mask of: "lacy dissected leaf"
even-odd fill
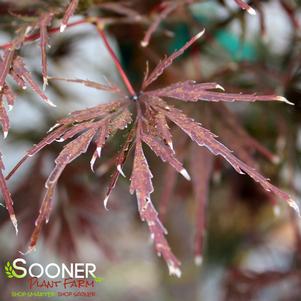
[[[26,84],[28,84],[36,94],[51,106],[55,106],[48,98],[33,79],[30,73],[26,68],[22,58],[18,56],[16,50],[20,49],[27,40],[36,39],[40,38],[40,44],[42,64],[42,72],[44,87],[45,88],[48,82],[47,62],[46,49],[48,45],[48,27],[55,16],[60,13],[60,10],[50,8],[47,12],[40,12],[41,15],[28,18],[27,23],[25,22],[23,26],[18,29],[16,37],[13,40],[6,44],[2,45],[3,53],[3,57],[0,57],[0,86],[1,98],[4,94],[9,102],[10,109],[13,105],[13,101],[15,97],[12,91],[6,83],[6,77],[10,74],[19,87],[26,90]],[[71,1],[63,19],[61,29],[63,29],[66,23],[77,7],[78,1]],[[29,35],[29,34],[33,29],[37,29],[40,32]],[[3,92],[6,86],[8,88]],[[56,32],[55,28],[52,32]]]
[[[246,173],[262,186],[266,190],[287,201],[289,205],[298,210],[296,203],[291,200],[290,196],[273,185],[265,178],[244,162],[235,157],[229,149],[217,140],[215,135],[195,121],[187,116],[180,110],[168,105],[161,97],[166,97],[189,101],[196,101],[201,100],[230,102],[236,100],[244,101],[269,100],[287,101],[283,98],[273,95],[267,95],[263,96],[221,93],[214,90],[222,87],[215,83],[196,83],[192,81],[180,82],[157,90],[144,92],[144,90],[160,76],[168,66],[189,47],[201,37],[204,31],[194,36],[180,49],[161,61],[143,81],[142,90],[136,94],[120,65],[107,40],[102,29],[103,24],[97,23],[97,28],[107,47],[112,56],[130,95],[126,94],[113,85],[104,85],[87,80],[54,78],[73,83],[78,83],[93,88],[118,94],[118,99],[113,102],[74,112],[57,122],[50,132],[41,142],[34,146],[20,162],[8,177],[30,156],[34,155],[47,145],[56,141],[61,142],[70,139],[56,159],[54,168],[46,181],[46,191],[31,239],[29,251],[35,248],[41,229],[43,221],[48,221],[51,210],[51,205],[56,185],[66,166],[85,152],[94,139],[95,150],[90,163],[92,170],[96,159],[101,156],[101,150],[109,137],[115,134],[118,130],[122,130],[132,123],[132,114],[128,107],[135,107],[136,115],[135,123],[129,132],[115,161],[115,167],[104,202],[106,209],[109,196],[116,184],[120,174],[124,175],[122,169],[131,148],[135,144],[133,167],[130,182],[130,193],[135,193],[137,198],[139,212],[141,219],[147,223],[158,254],[162,256],[168,265],[170,273],[180,277],[180,263],[172,252],[165,237],[167,233],[158,217],[158,214],[152,203],[150,196],[153,191],[152,174],[143,151],[143,143],[147,144],[155,154],[188,179],[191,179],[180,161],[176,158],[168,123],[170,121],[182,130],[195,142],[200,146],[205,146],[212,154],[221,156],[231,164],[236,171],[242,174]],[[197,164],[191,168],[194,176],[193,183],[196,197],[199,202],[197,222],[197,231],[195,247],[197,257],[196,262],[200,262],[201,251],[204,232],[204,209],[211,169],[211,158],[204,154],[205,150],[198,149],[196,156]],[[22,80],[30,84],[34,90],[46,101],[45,96],[38,86],[34,83],[21,58],[16,56],[11,64],[16,82],[20,85],[24,84]],[[65,28],[69,19],[78,5],[78,1],[71,1],[61,24],[61,31]],[[4,73],[5,63],[0,74]]]
[[[17,84],[21,89],[25,89],[26,87],[24,79],[22,78],[22,74],[18,74],[14,69],[14,64],[16,57],[16,49],[20,48],[23,42],[26,34],[21,32],[11,43],[10,47],[6,48],[3,53],[3,57],[0,56],[0,97],[2,100],[4,95],[5,96],[10,109],[12,109],[15,100],[15,96],[12,90],[6,82],[6,77],[10,74]]]
[[[51,173],[48,178],[45,185],[46,187],[46,191],[40,210],[39,215],[35,223],[35,227],[31,237],[30,242],[28,249],[28,252],[34,250],[44,221],[48,223],[49,218],[51,210],[51,205],[56,184],[61,174],[67,165],[82,154],[86,152],[88,147],[96,132],[94,128],[88,130],[66,145],[59,155],[55,161],[56,166]]]
[[[0,57],[0,100],[1,104],[0,115],[3,132],[5,137],[6,137],[8,133],[9,123],[8,117],[5,111],[3,104],[4,96],[8,105],[9,111],[13,108],[15,100],[15,95],[13,91],[10,87],[6,82],[6,77],[10,74],[14,80],[21,89],[26,89],[26,83],[30,85],[35,93],[39,95],[45,102],[52,106],[55,106],[48,98],[38,85],[33,79],[30,73],[26,68],[22,58],[15,55],[15,50],[16,44],[13,45],[15,46],[10,49],[6,49],[4,52],[3,58]]]
[[[282,191],[270,183],[268,179],[267,179],[261,175],[254,169],[249,166],[242,161],[235,157],[229,149],[217,140],[215,135],[208,130],[192,119],[188,117],[181,111],[172,107],[161,107],[165,103],[156,99],[152,99],[153,102],[158,104],[161,108],[161,110],[164,110],[167,117],[172,121],[179,127],[194,141],[200,146],[205,146],[209,151],[215,155],[219,155],[229,162],[232,166],[238,173],[242,174],[246,173],[263,187],[266,191],[270,191],[276,196],[288,202],[288,204],[298,211],[298,207],[288,194]]]
[[[0,152],[0,190],[2,194],[5,204],[5,206],[8,212],[12,223],[15,229],[16,233],[18,233],[18,226],[16,217],[14,212],[13,205],[13,201],[11,197],[11,195],[7,186],[7,184],[4,175],[3,176],[4,165],[2,161],[2,156]]]
[[[13,64],[13,69],[15,72],[17,74],[22,78],[31,86],[32,90],[40,96],[42,100],[43,100],[48,104],[55,107],[55,105],[50,101],[46,95],[41,89],[38,84],[34,81],[31,74],[26,68],[22,58],[19,56],[18,56],[14,59]]]
[[[63,149],[55,160],[55,167],[50,174],[45,184],[46,192],[41,206],[40,213],[36,221],[35,229],[32,234],[29,247],[28,252],[32,251],[35,247],[42,227],[43,221],[48,221],[51,210],[51,203],[56,185],[59,178],[67,165],[77,158],[82,154],[86,152],[94,137],[96,145],[96,153],[100,155],[100,149],[104,144],[107,137],[114,134],[118,130],[122,130],[132,121],[130,111],[126,108],[116,111],[117,106],[120,109],[118,105],[110,103],[102,105],[96,107],[99,114],[93,117],[89,116],[90,109],[78,111],[63,122],[56,124],[49,134],[38,144],[34,146],[20,162],[12,173],[23,163],[26,158],[35,154],[47,145],[56,141],[62,142],[68,139],[73,139],[65,145]],[[81,118],[81,123],[77,123],[73,118],[77,119],[79,115]],[[124,164],[122,160],[117,164]],[[124,149],[123,154],[128,150]],[[82,116],[87,117],[88,121],[86,119]],[[104,112],[108,112],[103,116]],[[97,119],[102,117],[102,119]]]
[[[176,51],[168,57],[164,58],[153,70],[149,75],[144,81],[142,85],[142,91],[146,88],[153,82],[163,73],[165,69],[169,67],[177,57],[178,57],[185,52],[184,51],[188,48],[194,43],[204,34],[204,29],[203,31],[199,33],[193,37],[182,47],[177,51]]]
[[[16,171],[28,158],[33,156],[43,149],[43,148],[52,143],[56,141],[62,142],[68,139],[81,132],[90,128],[95,128],[99,131],[102,127],[104,123],[103,119],[94,123],[93,122],[95,118],[100,118],[104,117],[108,118],[112,117],[111,114],[119,114],[118,108],[120,111],[126,102],[122,101],[117,101],[110,103],[101,105],[83,110],[76,111],[71,114],[67,117],[60,120],[50,129],[48,135],[41,140],[38,144],[34,145],[18,163],[12,171],[8,174],[7,179],[9,179]],[[126,114],[127,122],[131,120],[128,111]],[[118,124],[122,129],[125,125],[119,120]],[[114,124],[113,128],[108,129],[108,135],[110,130],[116,130],[116,124]]]
[[[142,142],[139,136],[137,136],[136,141],[135,153],[132,173],[131,178],[130,192],[133,194],[135,191],[138,203],[138,209],[140,214],[141,220],[147,223],[158,254],[160,256],[162,255],[168,266],[170,274],[173,274],[179,277],[181,276],[181,272],[179,268],[180,263],[172,252],[165,237],[166,231],[159,219],[158,214],[153,205],[150,196],[153,191],[152,179],[152,175],[145,157],[142,147]]]
[[[153,96],[164,97],[168,97],[190,102],[195,102],[201,100],[205,101],[218,102],[230,102],[241,101],[245,102],[266,101],[278,101],[285,102],[291,104],[287,99],[281,96],[273,95],[265,95],[247,94],[225,93],[212,91],[210,90],[217,89],[223,89],[219,84],[215,83],[197,83],[193,81],[186,81],[173,84],[164,88],[146,92],[145,93]]]

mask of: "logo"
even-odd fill
[[[95,276],[96,270],[96,265],[92,263],[81,263],[79,262],[66,264],[64,263],[58,264],[53,262],[46,265],[43,265],[39,263],[32,263],[28,264],[26,260],[22,258],[17,258],[12,261],[7,261],[4,266],[3,271],[5,276],[9,279],[22,279],[27,278],[26,281],[29,291],[15,292],[14,290],[11,294],[12,297],[21,297],[42,296],[42,295],[62,297],[71,296],[84,297],[92,297],[96,295],[96,292],[90,290],[96,287],[95,285],[104,281],[104,278]],[[51,289],[56,288],[56,291],[41,292],[43,291],[33,291],[34,289]]]

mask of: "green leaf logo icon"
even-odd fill
[[[21,279],[19,278],[24,278],[24,275],[21,275],[21,276],[17,274],[13,268],[13,267],[9,261],[8,261],[4,267],[4,271],[6,275],[6,277],[10,279],[14,278]]]
[[[8,261],[5,266],[4,269],[5,269],[5,273],[8,279],[9,278],[14,278],[13,273],[12,275],[13,268],[10,263],[9,261]]]

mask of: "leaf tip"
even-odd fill
[[[47,103],[48,104],[53,107],[57,107],[56,106],[51,100],[47,99],[46,101]]]
[[[94,172],[94,165],[96,160],[96,156],[94,155],[93,155],[90,161],[90,167],[92,172]]]
[[[174,150],[173,143],[174,142],[170,141],[169,140],[168,145],[173,152],[176,152]]]
[[[181,174],[186,180],[191,181],[191,178],[189,174],[186,169],[183,168],[180,172]]]
[[[203,257],[200,255],[196,255],[194,259],[194,261],[195,265],[199,267],[200,266],[202,265],[203,261]]]
[[[282,96],[277,96],[276,99],[278,101],[286,103],[290,105],[295,105],[295,104],[289,101],[289,100]]]
[[[216,89],[218,89],[222,91],[226,91],[225,90],[221,85],[217,84],[216,87]]]
[[[120,164],[118,164],[116,168],[117,168],[118,171],[125,179],[126,177],[122,169]]]
[[[45,91],[48,84],[48,80],[47,76],[43,76],[43,91]]]
[[[248,7],[247,10],[247,12],[251,15],[255,16],[256,14],[255,8],[254,10],[252,7]]]
[[[25,36],[28,36],[31,30],[32,30],[32,26],[27,26],[25,32]]]
[[[55,125],[50,128],[47,132],[48,133],[52,132],[53,130],[59,126],[61,125],[58,123],[55,124]]]
[[[204,29],[201,31],[196,35],[195,36],[195,40],[199,39],[200,38],[204,35],[205,31],[205,29]]]
[[[144,46],[144,48],[148,46],[148,42],[144,40],[142,41],[140,42],[142,43],[140,43],[143,48]]]
[[[175,266],[173,262],[169,262],[167,263],[169,271],[169,275],[173,276],[171,275],[173,275],[179,278],[181,277],[181,270],[177,267]]]
[[[17,220],[15,214],[12,214],[10,217],[12,223],[15,229],[16,235],[18,235],[18,225]]]
[[[298,206],[297,202],[292,199],[289,199],[288,201],[288,205],[296,212],[299,217],[301,217],[300,210],[299,206]]]
[[[67,26],[65,23],[62,23],[60,26],[60,31],[62,34],[65,30]]]
[[[102,148],[101,147],[97,147],[96,149],[98,157],[102,156],[101,155]]]
[[[107,204],[108,206],[109,195],[107,195],[104,200],[103,202],[105,210],[109,211]]]
[[[66,140],[62,137],[55,140],[55,141],[60,143],[65,141]]]

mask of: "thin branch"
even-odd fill
[[[119,60],[114,51],[111,47],[108,41],[105,33],[103,29],[103,23],[98,21],[99,22],[96,22],[97,29],[107,49],[110,54],[119,73],[128,91],[133,98],[134,96],[135,98],[136,94],[128,78],[119,61]]]

